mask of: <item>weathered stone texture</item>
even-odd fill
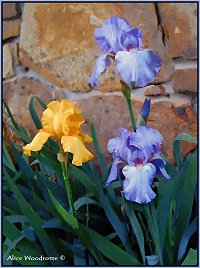
[[[162,25],[164,29],[164,32],[168,40],[168,52],[171,58],[177,58],[181,57],[187,59],[196,59],[197,57],[197,3],[183,3],[159,3],[158,6]]]
[[[186,69],[177,69],[174,74],[173,81],[173,87],[174,91],[180,93],[178,92],[194,93],[192,94],[197,93],[197,68],[190,68]]]
[[[11,21],[4,21],[3,24],[3,40],[7,40],[6,39],[19,36],[20,32],[20,20],[18,19]]]
[[[39,3],[26,3],[24,8],[20,39],[20,58],[22,62],[30,67],[50,81],[60,87],[68,88],[73,91],[86,91],[90,90],[88,86],[88,79],[91,73],[96,59],[102,52],[98,49],[93,36],[95,28],[101,26],[104,20],[113,15],[119,15],[129,20],[132,26],[141,28],[144,33],[144,47],[148,47],[154,50],[162,59],[162,69],[155,82],[171,80],[173,71],[173,65],[167,55],[167,52],[162,41],[162,34],[158,25],[157,16],[155,10],[155,5],[152,3],[141,4],[137,3],[86,3],[82,4],[72,3],[60,3],[58,4],[48,3],[43,4]],[[119,77],[114,66],[109,67],[107,72],[101,77],[100,81],[102,86],[98,89],[105,91],[119,90],[120,86],[119,81]]]
[[[32,79],[26,77],[22,77],[10,82],[4,82],[3,98],[4,98],[11,111],[17,122],[23,126],[31,135],[35,134],[36,129],[32,120],[29,110],[29,103],[32,96],[36,96],[42,99],[46,104],[52,100],[52,89],[51,89]],[[36,110],[40,118],[42,114],[42,109],[40,105],[36,101]],[[5,116],[5,121],[9,120]]]
[[[16,3],[15,3],[9,2],[11,3],[3,3],[3,19],[8,18],[9,18],[13,17],[17,15],[16,7]]]
[[[155,85],[148,87],[146,91],[145,92],[145,96],[157,96],[161,95],[165,96],[169,96],[169,92],[168,94],[165,90],[165,87],[162,85],[158,85],[154,86]]]
[[[17,61],[17,44],[7,44],[3,46],[3,78],[9,78],[15,75],[15,65]]]

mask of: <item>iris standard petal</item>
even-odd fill
[[[60,101],[54,101],[50,102],[47,106],[47,108],[43,113],[42,120],[41,118],[43,129],[46,131],[50,133],[54,133],[55,137],[56,135],[59,140],[61,138],[63,134],[66,127],[66,120],[68,116],[74,114],[75,108],[75,103],[73,102],[69,102],[68,100],[64,99],[59,102]]]
[[[40,130],[36,135],[31,142],[32,143],[30,143],[23,147],[24,153],[29,156],[31,155],[31,151],[37,151],[41,150],[43,146],[47,141],[50,136],[52,136],[52,134],[44,131],[42,130]]]
[[[103,52],[108,53],[115,54],[119,51],[121,50],[125,50],[122,45],[121,42],[121,37],[124,32],[129,32],[131,29],[129,22],[124,19],[121,18],[116,16],[112,16],[112,17],[106,20],[105,21],[103,26],[99,28],[96,28],[95,33],[95,39],[99,47]]]
[[[145,126],[142,126],[135,131],[137,132],[132,132],[129,139],[129,145],[135,146],[141,150],[146,158],[146,162],[152,157],[156,154],[160,152],[161,148],[161,143],[162,145],[163,138],[160,133],[156,129],[152,128],[149,128]]]
[[[128,51],[131,49],[136,48],[140,48],[142,44],[142,42],[143,36],[141,30],[137,28],[134,28],[127,32],[124,31],[121,37],[121,43],[124,48]]]
[[[93,156],[86,148],[82,141],[78,138],[74,136],[63,136],[61,139],[61,143],[63,147],[64,152],[69,152],[73,154],[73,159],[72,164],[76,165],[77,166],[82,166],[82,163],[90,160],[94,157]]]
[[[93,72],[90,78],[89,79],[89,86],[93,88],[99,86],[99,83],[98,78],[101,74],[105,73],[106,69],[106,67],[108,67],[111,63],[110,59],[106,56],[108,55],[101,55],[97,60],[94,67]]]
[[[107,181],[106,184],[110,184],[112,181],[116,180],[119,174],[120,169],[123,167],[124,163],[118,158],[116,160],[115,158],[112,164],[111,170]]]
[[[140,203],[147,203],[154,199],[156,195],[152,189],[151,186],[156,170],[155,166],[154,165],[149,163],[143,166],[136,167],[126,166],[124,167],[122,171],[125,177],[124,186],[123,192],[126,199],[135,202],[142,204]]]
[[[129,147],[128,149],[127,142],[127,141],[131,133],[126,130],[127,129],[121,128],[120,127],[119,131],[121,135],[119,137],[111,138],[113,139],[109,140],[108,145],[107,147],[109,152],[112,153],[113,159],[118,158],[126,162],[126,163],[131,164],[130,161],[131,155],[131,151]]]
[[[156,168],[156,172],[155,176],[162,177],[167,180],[171,178],[170,177],[167,173],[165,169],[165,164],[166,164],[163,158],[162,159],[160,155],[156,155],[150,160],[150,164],[151,162]]]
[[[160,58],[153,53],[154,52],[149,50],[143,49],[145,50],[133,50],[129,52],[125,51],[120,51],[116,54],[115,59],[117,63],[117,68],[122,78],[127,84],[131,84],[131,82],[134,82],[138,87],[142,87],[147,85],[148,83],[152,82],[159,71],[160,70],[161,62]]]

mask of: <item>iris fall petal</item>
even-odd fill
[[[91,87],[95,87],[99,86],[99,83],[98,78],[101,74],[105,73],[106,69],[106,67],[108,67],[111,63],[110,59],[106,56],[108,55],[101,55],[97,60],[95,64],[93,72],[90,78],[89,79],[89,86]]]
[[[63,136],[61,139],[61,143],[63,147],[64,152],[69,152],[73,154],[73,159],[72,164],[76,165],[77,166],[82,166],[82,163],[91,160],[93,157],[93,155],[88,151],[83,143],[78,137],[70,136]]]
[[[117,68],[122,78],[127,84],[131,84],[131,82],[134,82],[138,87],[142,87],[153,81],[158,72],[159,72],[161,64],[160,58],[153,53],[152,51],[148,50],[133,50],[131,51],[120,51],[116,54],[115,59],[117,64]]]
[[[143,166],[135,167],[125,166],[122,171],[125,177],[124,186],[123,192],[126,199],[132,201],[142,204],[143,203],[147,203],[154,199],[156,195],[152,189],[151,186],[156,170],[155,166],[150,163]]]
[[[41,150],[43,146],[47,141],[48,139],[51,135],[51,133],[46,132],[41,130],[41,131],[38,132],[31,142],[32,143],[30,143],[23,147],[24,153],[29,156],[31,155],[31,151],[37,151]]]

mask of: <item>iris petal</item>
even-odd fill
[[[112,153],[114,159],[117,158],[118,158],[130,164],[131,152],[130,148],[127,147],[127,141],[130,135],[130,132],[123,128],[122,128],[120,129],[119,129],[121,136],[113,138],[108,142],[108,150],[111,154]]]
[[[134,132],[130,135],[129,144],[135,147],[140,149],[142,153],[141,156],[143,155],[145,159],[145,163],[152,157],[159,152],[160,152],[163,139],[161,135],[157,130],[153,128],[149,128],[145,126],[142,126],[135,131],[137,132]]]
[[[167,180],[171,178],[170,177],[167,173],[165,169],[165,164],[166,164],[163,158],[162,159],[160,155],[155,155],[151,160],[150,162],[156,167],[156,176],[161,177],[162,177]]]
[[[108,67],[111,63],[110,59],[106,56],[108,55],[101,55],[97,60],[94,67],[93,72],[90,78],[89,79],[89,86],[93,88],[99,86],[99,83],[98,78],[101,74],[105,73],[106,69],[106,67]]]
[[[150,163],[143,166],[137,167],[125,166],[122,171],[125,177],[124,186],[123,192],[126,199],[135,202],[142,204],[140,203],[147,203],[154,199],[156,195],[152,189],[151,186],[156,170],[155,166]]]
[[[129,22],[124,19],[121,18],[116,16],[112,16],[112,17],[106,20],[105,21],[103,27],[97,28],[95,31],[95,39],[99,47],[103,52],[108,53],[115,54],[119,51],[121,50],[125,50],[122,45],[121,42],[121,37],[124,32],[129,32],[131,29]]]
[[[82,163],[90,160],[94,157],[93,156],[86,148],[82,141],[78,138],[74,136],[63,136],[61,139],[61,143],[63,147],[64,152],[69,152],[73,154],[73,159],[72,164],[76,165],[77,166],[82,166]]]
[[[24,153],[29,156],[31,155],[31,151],[37,151],[41,150],[43,146],[47,141],[50,136],[52,136],[52,134],[44,131],[42,130],[40,130],[36,135],[31,142],[32,143],[30,143],[23,147]]]
[[[119,173],[120,167],[121,169],[123,165],[124,165],[122,161],[118,158],[114,160],[112,164],[111,170],[107,181],[106,184],[110,184],[113,181],[117,179]]]
[[[70,102],[64,99],[61,101],[54,101],[50,102],[47,106],[47,108],[43,113],[42,120],[41,118],[43,129],[46,131],[50,133],[54,133],[55,137],[56,135],[59,140],[63,134],[64,130],[66,127],[66,118],[70,115],[74,114],[75,104],[74,102]]]
[[[152,82],[159,71],[160,70],[161,62],[160,58],[153,53],[152,51],[144,49],[145,50],[134,50],[129,52],[125,51],[120,51],[116,54],[115,59],[117,63],[117,68],[122,78],[127,84],[131,84],[131,82],[134,82],[138,87],[142,87],[147,85],[148,83]]]
[[[122,46],[128,50],[135,48],[140,48],[142,44],[142,40],[143,36],[141,30],[137,29],[139,28],[134,28],[127,32],[124,31],[124,32],[121,37],[121,42]]]

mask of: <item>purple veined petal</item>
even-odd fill
[[[146,155],[147,159],[148,160],[153,157],[154,157],[154,155],[160,152],[163,139],[162,135],[159,132],[159,131],[153,128],[149,128],[145,126],[142,126],[135,131],[137,132],[134,132],[130,135],[129,142],[130,145],[140,148],[143,147],[143,149],[142,150],[144,155]]]
[[[166,180],[169,180],[170,178],[170,177],[167,173],[165,169],[165,164],[166,164],[163,158],[162,159],[160,155],[156,155],[150,160],[150,164],[151,162],[156,168],[156,172],[155,176],[162,177]]]
[[[106,56],[108,55],[101,55],[97,60],[94,67],[93,72],[90,78],[89,79],[89,86],[93,88],[99,86],[99,83],[98,78],[101,74],[105,73],[106,69],[106,67],[108,67],[111,63],[110,59]]]
[[[124,162],[117,158],[118,159],[114,159],[108,179],[106,183],[107,185],[111,183],[112,181],[116,180],[119,174],[119,170],[123,167],[124,163]]]
[[[139,87],[143,87],[147,85],[149,83],[153,81],[160,69],[161,65],[161,61],[159,57],[155,55],[152,51],[145,49],[143,50],[133,50],[129,52],[125,51],[120,51],[116,54],[115,59],[117,63],[117,68],[122,78],[127,84],[131,84],[131,82],[133,82]]]
[[[127,32],[124,31],[121,37],[121,43],[124,48],[128,51],[131,49],[140,48],[142,44],[143,35],[142,34],[141,30],[137,28],[134,28]]]
[[[125,178],[123,192],[126,199],[135,202],[142,204],[143,203],[147,203],[154,199],[156,195],[152,189],[151,186],[156,170],[155,166],[153,164],[149,163],[143,166],[134,167],[126,166],[122,169],[122,173],[124,174]]]
[[[127,142],[127,141],[131,133],[126,130],[127,129],[121,128],[119,131],[121,135],[119,137],[115,137],[109,140],[108,145],[107,147],[109,152],[112,153],[113,159],[118,158],[127,163],[131,164],[130,161],[131,155],[131,151],[129,147],[128,149]]]
[[[121,44],[121,36],[123,32],[129,32],[131,29],[129,22],[122,18],[116,16],[112,16],[112,17],[106,20],[105,21],[103,26],[95,29],[95,39],[99,47],[103,52],[107,53],[116,54],[118,51],[123,50],[123,46]]]

